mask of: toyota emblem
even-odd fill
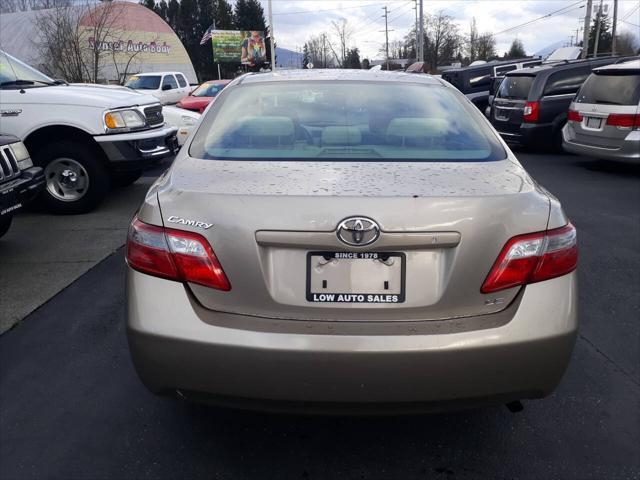
[[[340,222],[337,228],[337,238],[347,245],[356,246],[363,246],[368,245],[376,241],[380,234],[380,229],[377,223],[371,219],[366,217],[348,217]]]

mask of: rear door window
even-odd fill
[[[497,97],[507,99],[525,100],[528,98],[529,92],[535,78],[534,76],[512,75],[514,76],[507,76],[500,85]]]
[[[180,87],[187,87],[188,84],[186,80],[182,74],[176,74],[176,77]]]
[[[578,93],[575,100],[577,103],[594,104],[627,105],[638,105],[640,102],[640,74],[626,74],[622,75],[606,74],[594,74],[587,79]]]
[[[561,71],[551,74],[547,81],[544,91],[543,96],[555,95],[574,94],[576,93],[592,71],[587,66],[586,68],[572,69]]]

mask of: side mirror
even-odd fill
[[[172,88],[173,87],[169,84],[164,84],[161,89],[164,91],[171,90]]]

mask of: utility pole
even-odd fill
[[[270,39],[270,44],[271,66],[271,71],[275,71],[276,67],[275,46],[275,41],[274,30],[272,10],[272,0],[268,0],[268,13],[270,29],[271,38]]]
[[[424,44],[423,46],[424,40],[424,25],[423,4],[423,0],[419,0],[419,61],[424,62]]]
[[[385,20],[385,37],[386,41],[385,45],[385,49],[386,55],[385,53],[386,61],[386,66],[387,72],[389,69],[389,51],[388,30],[388,11],[387,6],[384,6],[383,9],[385,12],[384,16]]]
[[[601,25],[602,21],[601,20],[602,12],[603,0],[600,0],[600,2],[597,13],[596,22],[596,31],[594,43],[594,52],[593,57],[596,58],[598,53],[599,39],[601,29]]]
[[[578,44],[579,33],[579,29],[576,29],[575,42],[576,47]]]
[[[582,53],[581,57],[584,59],[587,58],[589,45],[589,38],[591,17],[592,5],[592,0],[587,0],[587,6],[585,14],[585,19],[583,35],[583,40]]]
[[[323,67],[325,70],[327,66],[326,63],[326,35],[324,32],[322,35],[322,46],[323,44],[322,51],[322,59]]]
[[[613,25],[612,23],[612,50],[611,54],[616,56],[616,36],[617,26],[618,4],[618,0],[614,0]]]
[[[418,22],[418,0],[415,0],[415,4],[414,8],[415,12],[415,49],[416,61],[418,58],[418,49],[419,49],[418,45],[419,41]]]

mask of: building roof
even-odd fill
[[[190,83],[197,83],[196,74],[188,54],[179,38],[167,23],[151,10],[137,3],[127,2],[107,2],[106,4],[97,3],[93,11],[115,5],[120,13],[113,28],[117,33],[121,48],[127,49],[146,48],[147,50],[135,56],[133,68],[128,73],[164,71],[179,71],[184,73]],[[36,27],[37,17],[55,11],[52,9],[42,9],[0,14],[0,48],[15,57],[41,70],[47,71],[47,58],[40,58],[38,45],[42,38],[42,34]],[[102,69],[101,74],[105,81],[116,80],[118,76],[118,70],[124,71],[122,64],[117,70],[111,62]],[[82,17],[79,24],[89,29],[92,22],[92,15],[86,12],[83,7],[73,7]],[[88,44],[90,35],[86,39]]]

